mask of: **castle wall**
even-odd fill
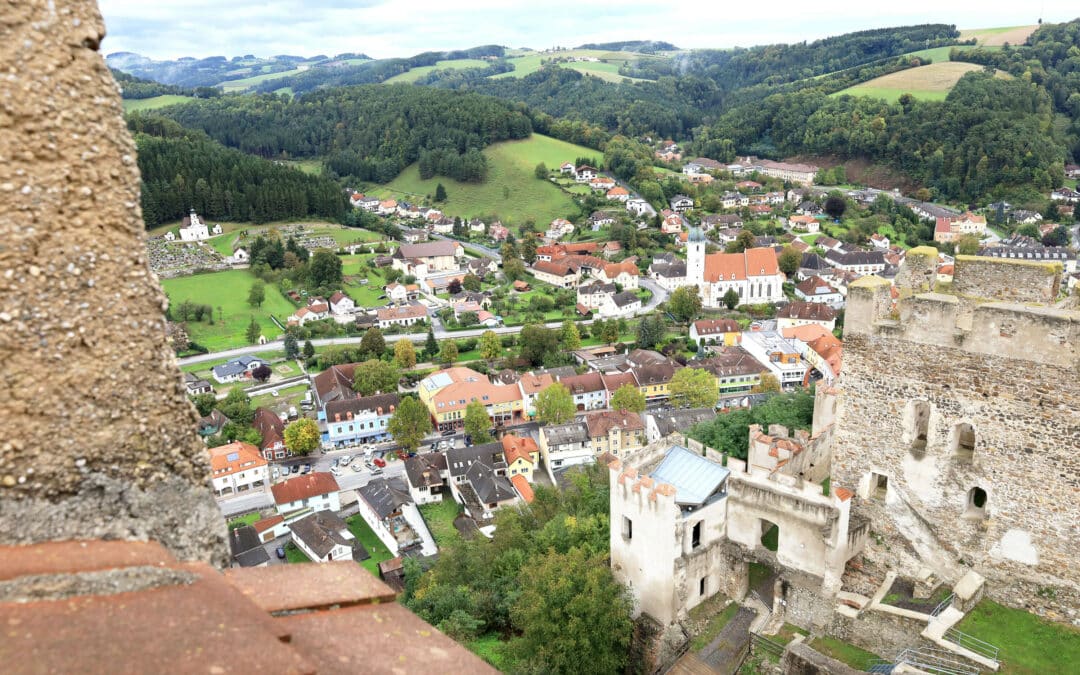
[[[1080,571],[1075,566],[1076,524],[1080,518],[1080,388],[1077,347],[1080,342],[1080,313],[1000,302],[977,304],[978,296],[1003,297],[1002,289],[1013,289],[1025,302],[1045,301],[1058,285],[1046,266],[960,258],[953,287],[971,295],[922,294],[901,299],[898,320],[883,300],[889,291],[878,284],[857,282],[851,289],[832,469],[833,484],[855,485],[877,532],[891,533],[900,545],[916,531],[927,533],[915,546],[923,560],[952,582],[970,565],[991,581],[991,594],[1023,606],[1022,584],[1061,588],[1060,597],[1072,597],[1080,583]],[[919,441],[920,409],[928,411],[924,446]],[[963,423],[974,431],[974,451],[967,454]],[[973,505],[977,488],[986,494],[982,508]]]

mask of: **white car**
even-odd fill
[[[352,460],[352,455],[346,455],[338,459],[338,464],[342,466],[348,465]]]
[[[339,477],[343,475],[343,471],[338,467],[335,466],[331,467],[330,472],[331,473],[335,476]]]
[[[277,467],[275,467],[277,466],[273,467],[271,471],[271,475],[272,479],[276,480],[279,476],[279,471]]]

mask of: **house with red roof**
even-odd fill
[[[327,472],[315,472],[297,476],[270,486],[278,514],[284,515],[291,514],[302,509],[317,511],[329,510],[335,512],[340,511],[339,486],[334,476]]]
[[[533,482],[533,472],[539,464],[540,449],[534,439],[528,436],[521,437],[507,433],[501,440],[507,468],[506,474],[512,481],[516,477],[521,477],[527,482]]]

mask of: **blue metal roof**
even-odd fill
[[[691,451],[684,447],[675,445],[671,447],[661,463],[649,476],[656,481],[670,484],[676,488],[676,502],[681,505],[701,505],[718,490],[731,472],[719,464]]]

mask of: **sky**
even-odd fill
[[[404,57],[425,51],[459,49],[485,44],[535,48],[571,47],[588,42],[645,39],[669,41],[681,48],[722,48],[810,40],[857,30],[923,23],[949,23],[962,29],[1035,24],[1040,17],[1046,22],[1068,21],[1080,15],[1076,1],[1036,0],[1033,4],[979,0],[910,0],[894,3],[818,0],[814,2],[777,0],[766,3],[694,0],[546,0],[527,2],[516,0],[208,0],[98,0],[108,30],[102,53],[128,51],[161,60],[185,57],[289,54],[303,56],[365,53],[375,58]]]

